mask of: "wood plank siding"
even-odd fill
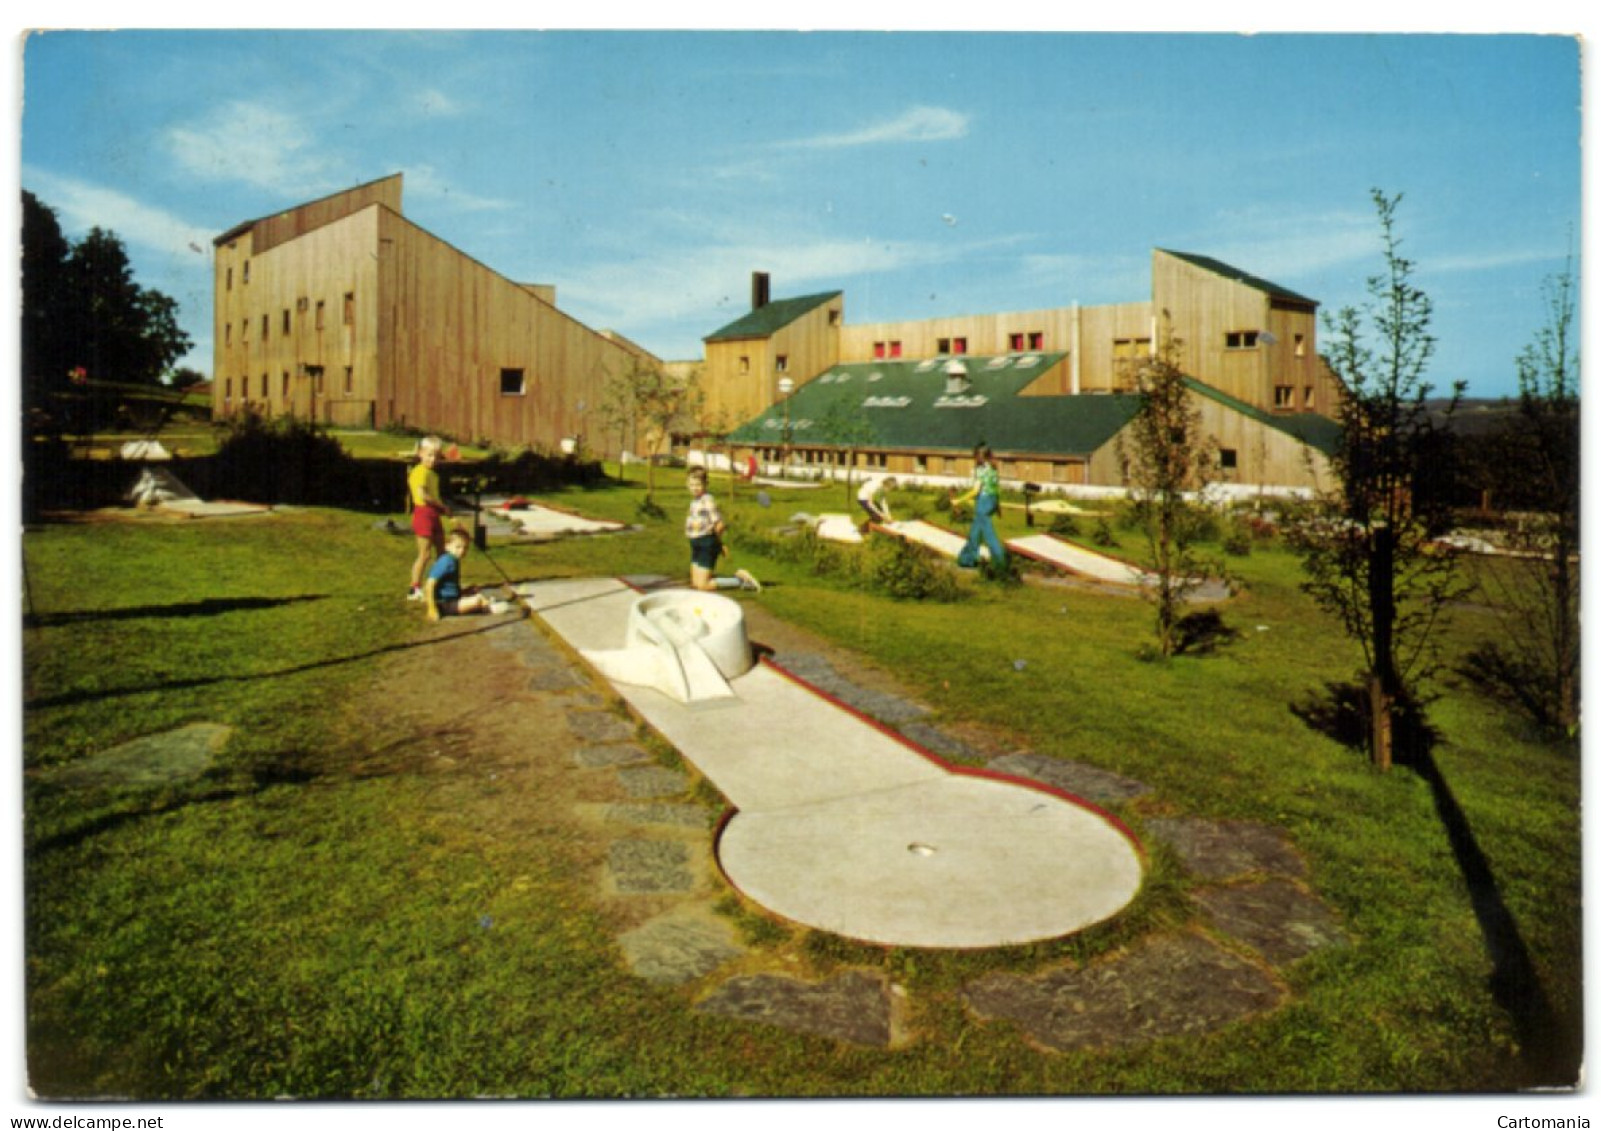
[[[632,342],[596,332],[556,308],[553,285],[514,283],[401,216],[399,176],[240,226],[218,238],[215,249],[213,413],[221,417],[249,408],[269,416],[289,414],[340,426],[373,428],[395,423],[465,439],[555,449],[564,438],[582,434],[608,377],[645,352]]]

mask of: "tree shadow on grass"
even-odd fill
[[[1513,1020],[1528,1071],[1527,1086],[1563,1087],[1576,1085],[1582,1061],[1582,1025],[1577,1014],[1566,1023],[1558,1016],[1542,984],[1516,922],[1501,893],[1490,864],[1433,753],[1440,737],[1416,702],[1398,703],[1393,734],[1395,763],[1414,771],[1430,788],[1436,810],[1469,893],[1470,900],[1493,965],[1488,985],[1494,998]],[[1307,725],[1353,749],[1364,750],[1370,729],[1365,689],[1355,684],[1329,683],[1321,696],[1313,695],[1289,708]]]
[[[302,596],[275,598],[260,597],[208,598],[196,601],[159,605],[128,606],[119,608],[55,612],[30,615],[24,619],[29,626],[52,627],[88,622],[152,618],[177,618],[220,615],[229,612],[275,608],[286,605],[327,599],[323,593]]]
[[[460,637],[490,633],[522,622],[520,618],[494,620],[480,627],[439,633],[422,639],[387,645],[343,656],[336,656],[272,670],[222,674],[158,682],[141,686],[77,691],[29,700],[23,706],[25,711],[34,711],[160,692],[171,692],[237,682],[257,683],[261,680],[292,676],[328,669],[377,657],[437,645]]]

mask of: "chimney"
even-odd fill
[[[770,298],[770,278],[767,272],[753,272],[751,286],[751,297],[752,310],[758,310],[768,305]]]

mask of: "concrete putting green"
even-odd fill
[[[617,579],[578,579],[521,587],[537,615],[580,654],[602,656],[616,691],[726,795],[737,811],[724,822],[717,844],[718,861],[729,881],[752,899],[787,919],[851,938],[898,946],[972,948],[1017,944],[1066,935],[1116,915],[1134,897],[1143,879],[1143,857],[1136,841],[1114,817],[1063,791],[999,774],[957,768],[854,711],[771,662],[724,674],[728,692],[699,698],[683,684],[653,686],[656,661],[640,662],[638,683],[616,655],[629,647],[694,647],[695,632],[677,632],[668,644],[647,642],[629,622],[642,595]],[[714,627],[719,635],[729,630],[726,612],[719,604]],[[685,593],[686,609],[713,596]]]

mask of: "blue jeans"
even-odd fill
[[[1006,551],[994,528],[992,518],[1000,506],[996,495],[981,494],[976,498],[974,516],[966,542],[957,559],[958,565],[967,568],[977,567],[979,560],[980,541],[989,548],[991,563],[997,567],[1005,565]]]

